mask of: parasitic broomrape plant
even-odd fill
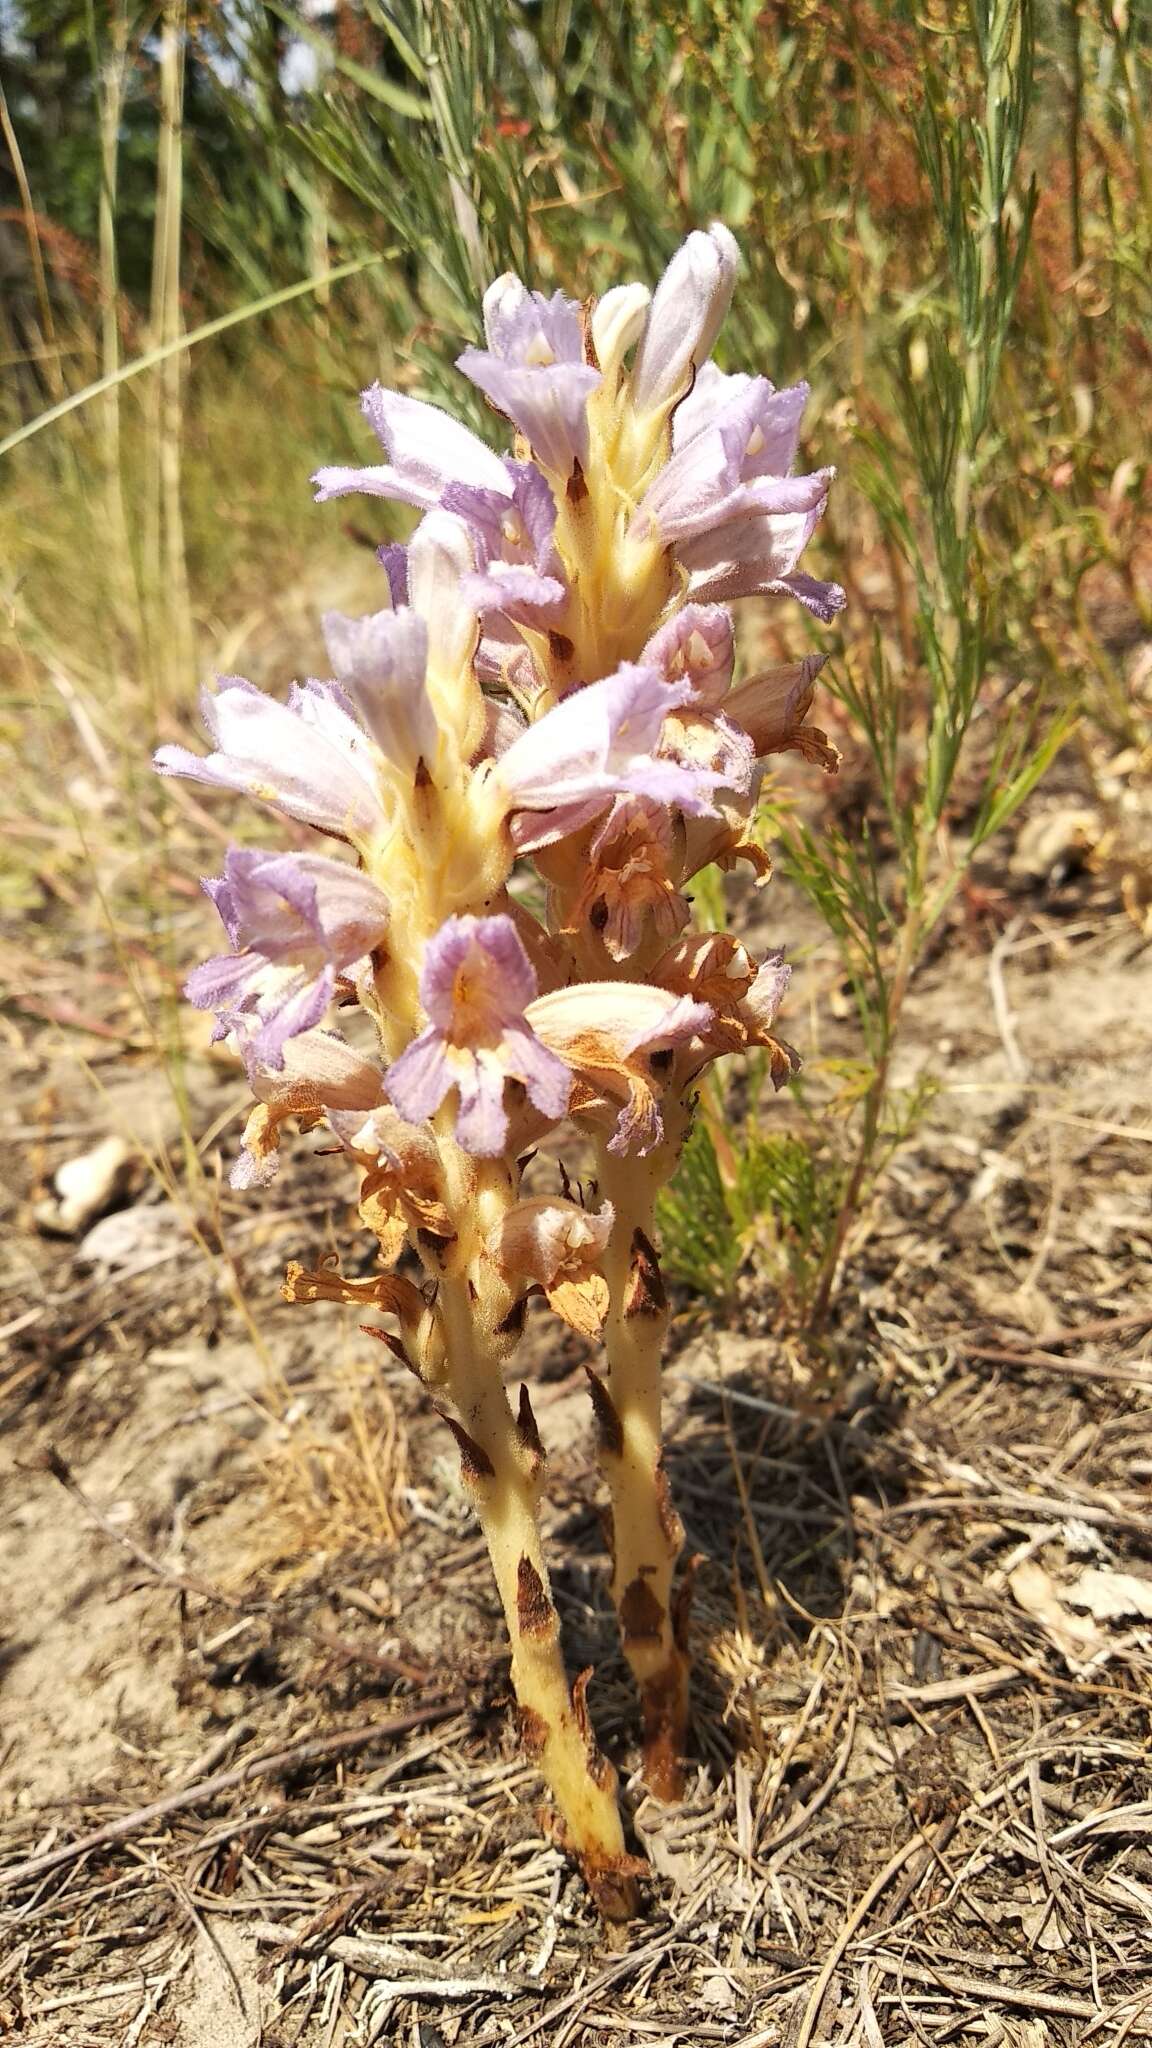
[[[417,508],[421,516],[407,547],[383,546],[380,610],[324,620],[333,678],[296,685],[284,703],[231,676],[204,697],[211,752],[162,747],[157,768],[252,796],[328,839],[330,853],[231,852],[208,889],[231,947],[193,972],[186,990],[243,1057],[255,1098],[232,1184],[262,1186],[274,1176],[284,1122],[327,1126],[359,1176],[360,1213],[381,1244],[378,1275],[347,1281],[332,1263],[288,1270],[288,1298],[357,1301],[396,1319],[387,1341],[427,1389],[458,1445],[463,1481],[485,1533],[509,1631],[522,1736],[562,1814],[567,1839],[605,1916],[633,1911],[636,1865],[626,1852],[612,1767],[596,1746],[585,1701],[588,1673],[569,1685],[539,1526],[547,1459],[525,1383],[514,1408],[505,1389],[531,1295],[604,1351],[587,1373],[613,1530],[613,1598],[642,1705],[646,1781],[658,1798],[679,1794],[688,1720],[687,1590],[673,1583],[683,1536],[661,1460],[661,1353],[668,1316],[654,1228],[655,1197],[674,1171],[703,1069],[719,1054],[766,1046],[777,1085],[796,1062],[774,1027],[789,975],[778,951],[758,960],[729,935],[693,932],[687,888],[707,863],[767,865],[751,830],[763,755],[789,748],[834,766],[824,735],[806,724],[819,657],[734,685],[730,600],[751,594],[793,598],[828,622],[844,598],[797,566],[825,504],[832,472],[793,474],[805,387],[777,391],[764,377],[721,373],[709,359],[738,271],[734,239],[720,226],[688,236],[653,293],[631,283],[583,306],[502,276],[484,296],[485,341],[457,364],[512,429],[506,457],[434,405],[374,386],[362,402],[386,460],[317,473],[319,500],[361,491]],[[595,1162],[582,1189],[540,1147],[562,1125],[579,1133]],[[356,1001],[374,1022],[376,1050],[360,1051],[334,1025],[335,1006]],[[542,886],[543,918],[530,914],[514,878],[531,866]]]

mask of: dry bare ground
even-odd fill
[[[670,1469],[698,1567],[696,1766],[683,1808],[657,1810],[636,1783],[633,1709],[611,1633],[580,1351],[536,1330],[533,1400],[550,1453],[549,1521],[572,1666],[595,1665],[591,1706],[652,1870],[643,1921],[610,1942],[536,1808],[536,1779],[515,1749],[495,1595],[443,1431],[415,1385],[340,1310],[286,1308],[277,1295],[284,1260],[367,1239],[333,1193],[337,1168],[301,1139],[271,1198],[234,1197],[180,1168],[179,1116],[105,941],[62,970],[57,933],[33,931],[6,1032],[2,1506],[0,2026],[36,2048],[281,2048],[392,2041],[418,2048],[664,2048],[1100,2041],[1152,2039],[1152,1519],[1149,1034],[1152,960],[1110,877],[1028,852],[1072,789],[1039,799],[1012,847],[999,845],[912,992],[903,1078],[928,1061],[942,1085],[855,1245],[834,1328],[814,1364],[755,1283],[721,1316],[684,1301],[668,1370]],[[110,1134],[127,1140],[105,1219],[64,1234],[54,1172]],[[240,1091],[232,1069],[202,1052],[188,1061],[189,1120],[208,1166],[235,1145]],[[814,940],[798,982],[790,1035],[808,1043],[835,992],[833,962]]]

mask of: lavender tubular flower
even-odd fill
[[[186,988],[245,1062],[255,1099],[231,1183],[255,1189],[277,1173],[286,1127],[326,1128],[340,1171],[357,1177],[360,1219],[379,1243],[379,1271],[346,1279],[331,1254],[289,1268],[285,1292],[292,1301],[346,1301],[395,1320],[387,1342],[425,1386],[459,1449],[461,1483],[484,1531],[508,1631],[522,1739],[557,1803],[566,1840],[606,1918],[634,1912],[637,1865],[626,1853],[613,1769],[596,1746],[583,1679],[569,1685],[540,1530],[548,1458],[525,1381],[514,1409],[505,1388],[531,1300],[605,1352],[588,1376],[614,1530],[612,1586],[624,1650],[641,1695],[646,1783],[659,1798],[678,1796],[689,1732],[687,1598],[675,1575],[682,1537],[661,1459],[661,1351],[667,1320],[654,1211],[689,1129],[699,1079],[712,1059],[762,1046],[777,1088],[798,1063],[776,1026],[790,973],[778,949],[756,956],[733,935],[692,930],[691,878],[705,863],[770,865],[753,829],[761,759],[784,750],[833,768],[836,754],[809,716],[821,655],[736,682],[731,600],[759,592],[831,619],[844,594],[798,566],[826,503],[832,470],[795,474],[806,386],[777,392],[764,376],[719,371],[709,360],[737,278],[737,244],[719,224],[689,236],[654,289],[625,281],[588,306],[502,276],[484,296],[485,347],[465,350],[457,365],[504,419],[499,450],[419,397],[372,386],[361,403],[387,459],[315,473],[319,502],[361,491],[421,514],[407,545],[382,544],[380,598],[364,618],[324,615],[333,679],[293,685],[285,701],[232,677],[204,696],[210,753],[161,747],[156,768],[259,801],[342,845],[340,856],[230,849],[222,875],[205,882],[232,948],[192,971]],[[371,1048],[332,1027],[337,1004],[359,1003]],[[556,1151],[574,1142],[594,1158],[587,1197]],[[515,864],[534,864],[538,888],[525,894]]]
[[[237,1030],[247,1061],[275,1072],[283,1068],[285,1042],[320,1023],[334,994],[337,972],[363,960],[386,935],[389,911],[386,898],[365,873],[315,854],[272,855],[231,847],[226,858],[224,875],[203,884],[219,913],[234,950],[195,969],[185,985],[185,994],[196,1006],[217,1011],[216,1038]]]
[[[492,776],[511,812],[541,814],[538,825],[518,820],[517,844],[524,853],[568,835],[600,814],[616,794],[637,794],[694,815],[708,812],[711,793],[722,778],[709,770],[658,758],[665,720],[691,696],[690,685],[667,685],[656,669],[628,665],[615,675],[568,696],[512,742],[498,760]]]
[[[181,776],[260,799],[303,823],[339,838],[369,838],[387,822],[368,741],[347,709],[321,685],[295,686],[287,705],[280,704],[240,677],[222,678],[216,691],[202,693],[203,721],[216,745],[206,758],[174,745],[159,748],[154,763],[161,774]]]
[[[385,448],[389,463],[365,468],[327,467],[313,475],[318,503],[360,491],[429,510],[439,503],[446,488],[453,482],[503,492],[505,485],[501,459],[465,427],[441,409],[376,384],[362,394],[362,411]]]
[[[543,468],[565,481],[577,466],[585,468],[588,454],[587,399],[601,382],[601,373],[584,362],[579,306],[557,292],[550,301],[528,289],[510,273],[490,286],[483,303],[488,350],[465,349],[456,365],[518,429]]]
[[[571,1085],[570,1070],[538,1038],[524,1017],[537,989],[536,975],[510,917],[454,918],[429,942],[419,989],[430,1023],[387,1072],[386,1088],[392,1102],[413,1124],[434,1116],[452,1089],[458,1094],[455,1137],[462,1150],[479,1157],[496,1157],[504,1150],[508,1135],[508,1119],[503,1103],[505,1080],[519,1080],[532,1103],[551,1122],[567,1111]]]
[[[738,246],[729,231],[717,222],[705,233],[691,234],[671,262],[653,297],[632,374],[632,399],[638,414],[666,411],[689,391],[694,374],[709,356],[731,302],[739,261]]]

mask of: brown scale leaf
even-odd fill
[[[527,1756],[537,1763],[543,1755],[549,1737],[549,1728],[544,1716],[530,1706],[520,1705],[516,1708],[521,1743]]]
[[[638,1574],[628,1584],[621,1598],[619,1610],[621,1626],[626,1642],[632,1644],[642,1641],[660,1641],[666,1617],[665,1609],[643,1576]]]
[[[473,1485],[495,1477],[495,1468],[488,1454],[453,1417],[443,1410],[438,1410],[442,1419],[451,1431],[458,1445],[461,1461],[461,1476],[465,1485]]]
[[[517,1617],[520,1634],[538,1640],[553,1635],[557,1626],[557,1617],[541,1577],[530,1558],[525,1553],[519,1560],[517,1572]]]
[[[619,1458],[623,1451],[623,1432],[619,1416],[603,1381],[589,1364],[584,1367],[588,1382],[597,1428],[600,1451],[602,1455]]]
[[[633,1234],[631,1249],[632,1264],[624,1301],[624,1315],[626,1319],[638,1316],[656,1317],[666,1312],[667,1300],[656,1250],[642,1230],[638,1229]]]
[[[655,1487],[658,1521],[672,1554],[678,1555],[684,1541],[684,1526],[672,1500],[670,1485],[662,1454],[657,1463],[655,1478]]]
[[[546,1461],[546,1451],[541,1438],[531,1402],[528,1386],[525,1381],[520,1387],[517,1422],[517,1431],[521,1442],[526,1451],[541,1464]]]

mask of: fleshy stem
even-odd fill
[[[600,1461],[611,1498],[613,1571],[612,1586],[624,1651],[641,1695],[646,1783],[657,1798],[668,1801],[681,1797],[689,1699],[686,1597],[673,1597],[673,1577],[685,1534],[671,1500],[663,1463],[661,1357],[668,1324],[668,1310],[654,1242],[656,1197],[672,1172],[687,1122],[685,1107],[670,1099],[665,1102],[666,1138],[647,1157],[617,1157],[600,1145],[596,1174],[600,1192],[615,1205],[616,1221],[603,1263],[611,1299],[603,1337],[610,1374],[608,1387],[591,1374],[597,1416]]]
[[[507,1288],[479,1249],[480,1235],[511,1198],[511,1179],[502,1162],[482,1166],[466,1160],[443,1135],[441,1149],[460,1234],[445,1254],[436,1300],[447,1353],[444,1386],[459,1419],[451,1423],[460,1453],[462,1478],[486,1539],[512,1645],[512,1679],[525,1749],[538,1765],[563,1817],[569,1850],[576,1856],[603,1917],[626,1921],[636,1910],[633,1864],[625,1849],[613,1768],[596,1747],[585,1705],[586,1672],[569,1689],[538,1522],[546,1459],[525,1388],[515,1417],[504,1388],[503,1363],[511,1344],[505,1327],[510,1305]]]

